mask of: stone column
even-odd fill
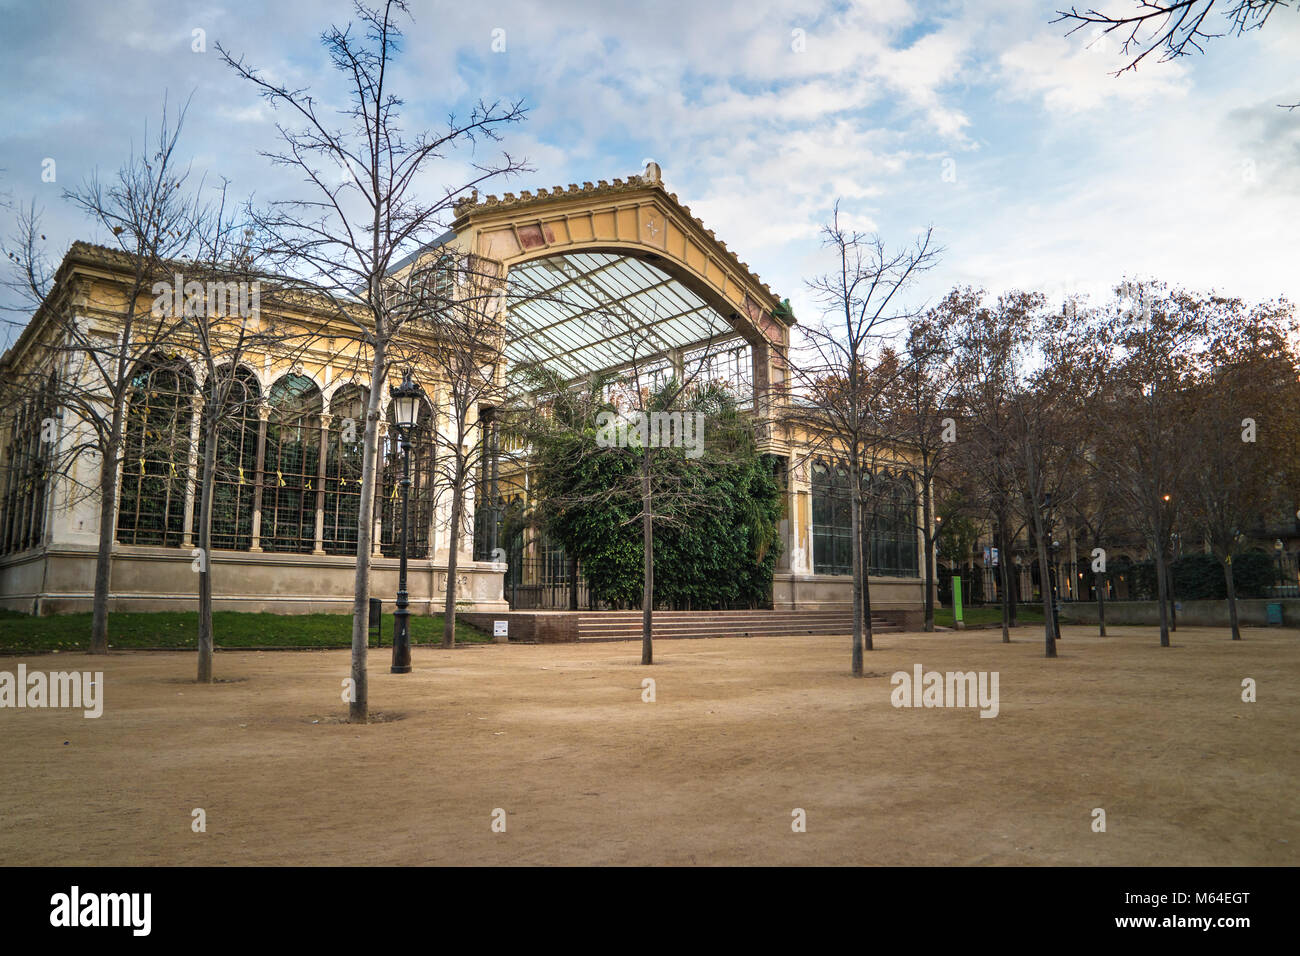
[[[790,465],[789,474],[788,502],[789,526],[786,545],[790,558],[790,571],[795,574],[810,574],[813,570],[813,554],[811,518],[810,479],[810,464],[805,460]]]
[[[195,547],[193,534],[198,462],[198,446],[204,400],[201,389],[195,400],[191,420],[189,447],[187,459],[187,473],[184,510],[182,548],[189,549]]]
[[[260,554],[263,550],[260,545],[267,432],[268,421],[271,410],[269,405],[259,404],[258,409],[259,423],[257,445],[255,483],[253,497],[252,526],[249,552]]]
[[[327,460],[329,441],[329,428],[334,416],[322,413],[321,417],[317,477],[315,520],[315,536],[313,554],[324,554],[323,540],[324,528],[325,487],[327,469]]]
[[[377,447],[376,452],[373,497],[372,502],[372,516],[374,521],[372,532],[372,558],[382,558],[381,542],[382,534],[382,519],[383,509],[387,504],[383,499],[384,452],[387,444],[388,422],[381,421],[377,424],[376,437]]]

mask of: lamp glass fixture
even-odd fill
[[[416,423],[422,389],[412,381],[409,371],[404,374],[403,383],[390,389],[390,394],[394,404],[394,416],[396,425],[403,429],[413,428]]]

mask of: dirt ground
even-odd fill
[[[386,651],[370,652],[372,708],[402,718],[363,726],[342,723],[341,682],[350,668],[347,651],[218,653],[215,670],[230,683],[195,686],[191,653],[123,652],[109,656],[0,657],[0,670],[104,670],[106,707],[97,721],[68,710],[0,709],[0,864],[1286,864],[1300,864],[1300,745],[1300,632],[1248,629],[1239,644],[1217,629],[1180,628],[1172,648],[1162,649],[1152,628],[1115,628],[1104,640],[1068,626],[1058,660],[1044,659],[1040,631],[1024,627],[1004,646],[997,631],[881,635],[866,659],[869,679],[852,680],[848,637],[660,641],[653,668],[639,667],[639,644],[416,648],[413,674],[390,676]],[[1000,712],[987,720],[974,709],[893,708],[889,675],[919,663],[927,670],[998,671]],[[1257,681],[1258,702],[1241,701],[1245,677]],[[1106,811],[1106,833],[1092,832],[1094,807]],[[792,832],[793,809],[806,812],[806,833]],[[193,809],[206,812],[206,833],[191,830]],[[492,832],[493,811],[505,810],[506,832]],[[642,701],[645,677],[656,680],[654,703]]]

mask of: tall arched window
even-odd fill
[[[322,398],[320,390],[309,377],[288,373],[271,386],[269,394],[270,415],[267,426],[260,544],[266,552],[311,553],[315,545],[316,510],[320,456]]]
[[[916,497],[912,481],[905,475],[893,476],[882,474],[874,479],[869,501],[874,509],[874,526],[870,533],[869,566],[871,575],[909,577],[918,575]]]
[[[918,570],[916,499],[910,478],[882,473],[875,476],[865,475],[862,520],[864,543],[863,552],[869,574],[875,576],[917,576]],[[849,470],[844,464],[816,461],[812,468],[814,571],[820,574],[852,574],[852,526]]]
[[[840,463],[829,463],[819,460],[812,465],[813,554],[814,572],[820,574],[852,574],[852,534],[850,480],[848,469]]]
[[[430,557],[430,530],[433,514],[434,474],[436,455],[430,407],[427,401],[422,401],[411,443],[408,543],[408,558]],[[394,416],[394,408],[390,402],[388,413],[388,432],[383,447],[384,456],[382,494],[376,503],[381,512],[381,553],[389,558],[399,555],[402,514],[400,481],[403,471],[403,454]]]
[[[368,391],[360,386],[348,385],[339,389],[331,399],[330,408],[331,422],[328,433],[323,543],[324,550],[330,554],[355,554],[361,497],[361,486]]]
[[[54,455],[53,443],[42,433],[54,425],[56,382],[52,376],[43,389],[20,406],[9,421],[0,461],[0,555],[38,546],[43,540],[50,473]]]
[[[124,433],[124,456],[117,520],[117,540],[125,544],[179,546],[183,537],[195,382],[187,364],[159,356],[141,363],[131,381]]]
[[[243,366],[236,368],[233,380],[228,366],[218,370],[215,379],[204,387],[205,403],[213,400],[214,384],[219,382],[226,396],[218,430],[212,516],[212,545],[214,549],[247,550],[251,547],[259,423],[258,407],[262,396],[255,374]],[[206,451],[206,436],[200,431],[197,467],[200,478]],[[197,543],[201,507],[196,503],[194,511],[194,538]]]

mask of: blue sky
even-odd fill
[[[1300,116],[1275,105],[1300,100],[1300,10],[1282,8],[1260,32],[1211,42],[1205,54],[1112,77],[1123,61],[1111,40],[1094,44],[1049,22],[1059,2],[768,2],[484,2],[416,3],[396,79],[409,127],[434,125],[481,97],[524,98],[532,112],[504,143],[537,170],[495,192],[627,176],[655,158],[669,187],[805,318],[815,311],[802,282],[823,266],[817,232],[837,198],[850,221],[896,247],[932,223],[946,254],[913,295],[931,301],[952,285],[1040,288],[1056,300],[1071,291],[1099,295],[1129,275],[1256,298],[1300,297]],[[181,150],[207,178],[228,177],[235,192],[267,200],[303,193],[299,183],[258,154],[275,147],[274,114],[218,60],[217,40],[268,72],[332,100],[341,94],[316,40],[327,23],[348,20],[350,3],[291,0],[274,4],[52,2],[38,5],[0,0],[0,57],[7,94],[0,103],[0,191],[18,203],[34,198],[45,211],[50,256],[57,260],[76,237],[104,241],[59,198],[95,168],[111,173],[155,122],[165,93],[174,103],[194,93]],[[57,162],[57,183],[40,181],[45,157]],[[191,52],[195,29],[205,30],[207,52]],[[1126,10],[1134,0],[1097,0],[1102,9]],[[493,30],[504,30],[505,51],[493,52]],[[0,210],[8,234],[13,214]]]

